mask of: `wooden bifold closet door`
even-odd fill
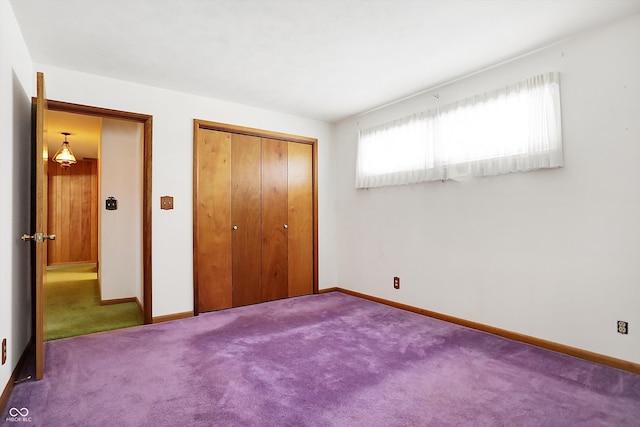
[[[317,198],[315,174],[315,140],[265,131],[235,127],[196,120],[194,140],[194,301],[196,313],[239,306],[312,293],[317,290]]]

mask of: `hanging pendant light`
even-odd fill
[[[61,132],[61,134],[65,135],[65,139],[60,148],[53,157],[52,160],[56,162],[60,163],[62,168],[67,168],[76,163],[76,159],[74,155],[69,146],[67,139],[67,136],[71,134],[67,132]]]

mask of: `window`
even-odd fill
[[[485,176],[547,168],[561,167],[563,163],[562,150],[559,80],[558,73],[546,73],[492,92],[480,95],[364,130],[359,132],[356,168],[356,188],[365,188],[413,183],[426,181],[454,179],[470,176]]]

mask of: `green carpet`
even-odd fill
[[[142,315],[136,303],[132,302],[110,305],[100,306],[100,296],[95,265],[84,265],[79,266],[57,267],[48,271],[45,285],[44,312],[44,340],[51,340],[140,325],[143,323]]]

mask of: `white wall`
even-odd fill
[[[100,166],[100,248],[99,255],[101,295],[102,300],[136,297],[143,304],[142,238],[143,196],[142,186],[143,152],[143,127],[142,123],[120,120],[102,119],[102,128]],[[105,200],[112,195],[118,201],[117,210],[106,210]]]
[[[49,99],[153,115],[152,251],[153,317],[193,310],[192,201],[193,169],[193,119],[196,118],[318,138],[319,167],[319,288],[336,286],[335,202],[332,159],[333,126],[326,123],[275,112],[142,85],[36,64],[36,71],[44,71]],[[174,196],[174,210],[161,210],[159,198],[164,195]]]
[[[8,359],[5,365],[0,366],[0,392],[4,389],[31,335],[31,293],[28,257],[31,244],[26,244],[18,238],[24,233],[33,232],[30,228],[30,211],[31,119],[31,102],[30,95],[34,89],[34,80],[31,59],[8,1],[0,0],[0,152],[13,154],[9,156],[0,156],[0,260],[0,340],[7,338]]]
[[[337,127],[337,160],[338,276],[341,287],[627,360],[640,364],[640,230],[640,18],[639,14],[616,24],[584,34],[531,55],[369,114],[343,121]],[[497,176],[462,182],[440,182],[366,190],[354,190],[357,129],[367,127],[490,90],[547,71],[560,71],[565,164],[562,169]],[[630,335],[616,334],[616,320],[630,321]],[[392,289],[393,275],[401,276],[401,290]]]

